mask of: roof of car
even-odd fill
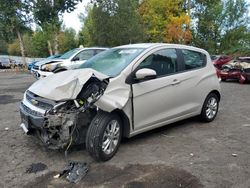
[[[167,46],[165,47],[180,48],[192,50],[198,51],[209,54],[203,49],[199,48],[191,46],[190,46],[179,44],[162,43],[138,43],[136,44],[132,44],[124,45],[116,47],[114,48],[141,48],[146,49],[151,48],[162,47]]]
[[[109,49],[106,47],[85,47],[81,48],[76,48],[79,50],[92,49]]]
[[[161,45],[164,43],[138,43],[136,44],[129,44],[116,47],[117,48],[148,48],[162,44]]]

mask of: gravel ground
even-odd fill
[[[232,187],[243,188],[250,187],[250,84],[243,85],[233,82],[221,83],[222,89],[222,100],[220,106],[220,110],[216,120],[211,123],[205,124],[200,123],[197,118],[193,118],[166,126],[137,136],[123,141],[117,154],[112,160],[104,163],[98,163],[92,160],[84,149],[73,148],[66,159],[63,151],[51,151],[41,146],[31,137],[24,135],[23,131],[19,128],[20,120],[18,107],[24,92],[35,80],[31,75],[24,73],[2,73],[0,75],[0,144],[1,148],[0,153],[0,187],[120,187],[191,187],[189,188],[207,187],[211,188],[216,187],[221,188]],[[70,184],[64,178],[54,179],[53,176],[62,171],[67,163],[67,160],[82,161],[86,162],[91,166],[87,175],[79,184]],[[42,164],[44,168],[38,172],[32,172],[27,168],[37,163]]]

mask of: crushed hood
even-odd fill
[[[84,84],[93,76],[97,78],[102,81],[103,80],[109,77],[105,75],[92,69],[77,69],[75,70],[71,70],[58,73],[44,78],[37,81],[33,84],[32,84],[28,90],[39,96],[49,99],[57,101],[73,99],[76,99],[77,96],[80,92]]]
[[[58,59],[54,58],[56,59],[45,59],[36,63],[37,66],[40,66],[46,64],[60,62],[66,61],[63,59]]]

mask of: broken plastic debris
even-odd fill
[[[53,178],[58,179],[60,176],[60,174],[56,174],[58,175],[53,176]]]
[[[88,168],[87,163],[78,162],[70,161],[68,164],[68,165],[62,173],[54,176],[54,178],[58,178],[64,176],[66,176],[66,178],[69,182],[73,183],[77,183],[87,174],[88,170]]]
[[[8,131],[10,129],[7,127],[5,127],[5,130]]]
[[[234,153],[232,155],[233,157],[237,157],[239,155]]]
[[[241,126],[246,127],[250,127],[250,124],[244,124]]]

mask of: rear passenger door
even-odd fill
[[[206,66],[206,55],[203,55],[205,54],[199,52],[186,49],[177,49],[179,55],[181,60],[181,69],[176,78],[179,82],[178,87],[175,87],[176,96],[179,98],[175,100],[177,106],[178,115],[180,116],[184,116],[193,115],[199,113],[199,111],[203,97],[201,94],[203,89],[205,88],[202,87],[206,87],[205,84],[204,80],[206,79],[206,71],[204,67]]]

